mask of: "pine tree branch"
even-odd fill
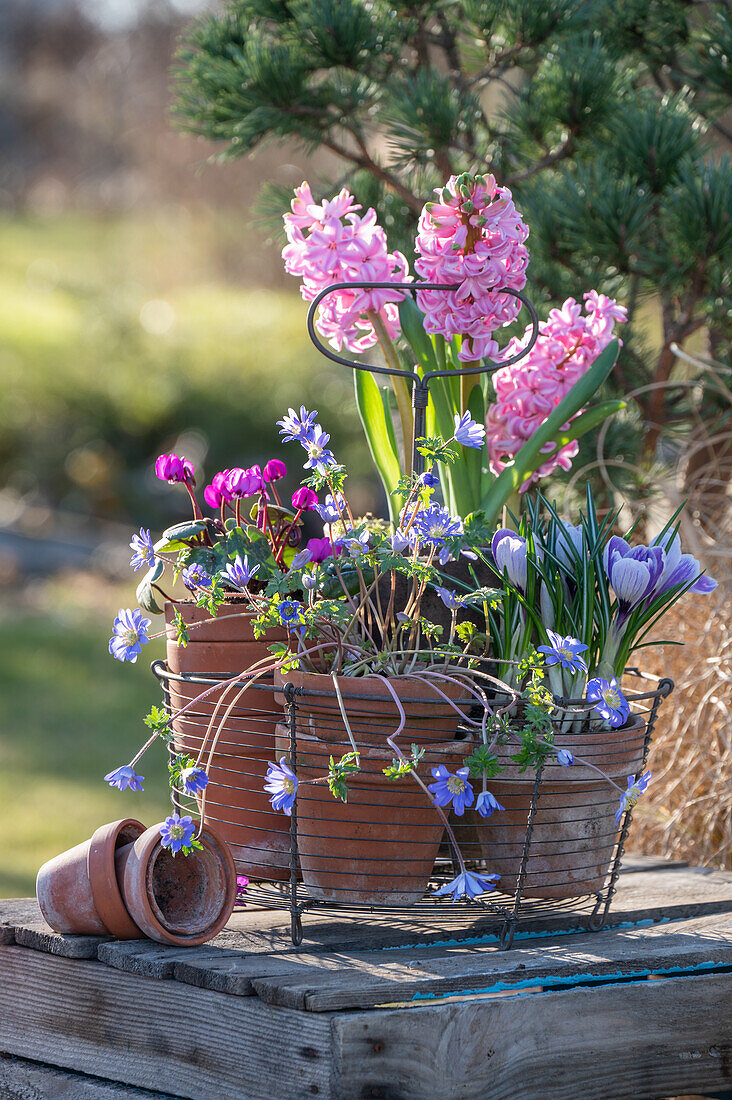
[[[350,161],[362,169],[367,170],[401,198],[410,209],[417,214],[421,213],[423,202],[391,172],[374,160],[360,135],[350,128],[349,131],[358,145],[360,152],[351,151],[330,137],[322,136],[321,144],[342,158]]]
[[[504,182],[508,186],[514,186],[531,178],[545,169],[571,156],[574,151],[575,141],[575,134],[572,130],[561,144],[554,150],[529,167],[514,173],[506,178]]]

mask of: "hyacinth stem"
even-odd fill
[[[477,384],[476,380],[478,376],[474,375],[462,375],[460,378],[460,409],[461,415],[468,411],[470,394],[473,388]],[[478,360],[474,360],[460,364],[465,368],[478,367],[480,364]]]
[[[410,475],[413,467],[414,419],[409,389],[405,379],[399,376],[392,376],[391,380],[393,385],[402,429],[404,452],[404,475]],[[368,310],[366,314],[373,327],[386,362],[392,370],[402,370],[396,349],[379,312]]]

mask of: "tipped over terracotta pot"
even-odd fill
[[[112,935],[120,939],[140,938],[143,934],[130,917],[118,883],[115,862],[118,851],[130,845],[146,830],[143,824],[134,819],[123,819],[100,826],[91,838],[46,862],[38,872],[36,886],[37,898],[44,917],[51,928],[60,933],[75,934]]]
[[[236,895],[236,869],[227,843],[207,825],[198,838],[203,850],[193,849],[188,855],[174,854],[161,844],[161,824],[148,828],[135,841],[119,851],[117,872],[127,907],[135,922],[146,936],[158,942],[180,946],[197,946],[211,939],[223,929],[232,913]]]

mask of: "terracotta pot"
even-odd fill
[[[297,832],[300,864],[304,881],[315,898],[343,903],[412,905],[425,894],[445,828],[435,808],[415,781],[409,777],[396,781],[388,781],[381,770],[393,762],[393,752],[368,746],[360,749],[361,772],[347,778],[348,798],[346,804],[332,797],[326,785],[306,782],[328,773],[328,758],[334,746],[304,734],[297,735],[297,772],[299,783],[297,801]],[[431,781],[430,768],[442,763],[454,771],[471,749],[463,742],[432,743],[418,766],[418,774],[427,783]],[[336,750],[340,756],[351,747],[343,743]]]
[[[357,677],[338,677],[338,683],[351,730],[357,743],[382,747],[398,727],[400,717],[398,707],[382,680],[375,676]],[[399,743],[407,747],[413,742],[424,745],[453,739],[461,716],[439,693],[423,681],[407,677],[396,677],[389,679],[406,712],[406,722],[399,736]],[[275,672],[275,684],[280,690],[288,681],[305,693],[295,697],[298,730],[312,736],[339,741],[347,736],[340,705],[330,675],[295,671],[285,673]],[[435,680],[436,688],[467,713],[472,702],[467,689],[458,683]],[[281,689],[276,695],[284,702]]]
[[[620,797],[618,791],[589,768],[576,764],[568,768],[551,763],[543,769],[522,894],[528,898],[566,898],[603,890],[619,831],[614,820]],[[520,772],[511,764],[495,779],[490,781],[488,787],[505,809],[484,820],[472,810],[466,812],[466,824],[474,824],[478,840],[478,851],[462,849],[465,858],[483,858],[489,871],[502,875],[496,888],[503,893],[515,893],[534,784],[534,774]],[[603,768],[625,790],[627,774],[637,774],[642,767],[646,725],[638,715],[632,725],[620,730],[585,731],[572,735],[555,733],[555,743]],[[506,758],[513,749],[506,745],[498,753]]]
[[[204,850],[194,850],[188,855],[174,855],[161,844],[160,823],[149,828],[132,843],[123,848],[118,855],[118,873],[127,908],[138,926],[148,937],[158,942],[180,946],[197,946],[210,940],[223,929],[232,913],[236,894],[236,870],[228,846],[208,825],[199,838]]]
[[[342,903],[409,905],[418,901],[426,890],[445,828],[434,806],[414,779],[387,780],[382,769],[392,763],[395,755],[385,738],[398,727],[398,710],[386,686],[376,677],[353,679],[341,677],[338,681],[350,727],[360,752],[360,771],[347,779],[348,802],[334,799],[326,785],[307,782],[327,774],[330,755],[337,759],[352,748],[329,675],[288,673],[286,677],[307,693],[297,697],[297,827],[299,857],[304,882],[315,897]],[[426,783],[432,780],[430,769],[442,762],[453,771],[470,752],[470,740],[456,740],[459,714],[438,695],[418,681],[398,678],[392,681],[408,718],[398,740],[408,754],[412,742],[427,748],[417,773]],[[467,696],[463,687],[448,684],[443,690],[453,700]]]
[[[99,827],[91,838],[45,863],[38,872],[36,886],[37,898],[44,917],[51,928],[60,933],[112,935],[120,939],[140,938],[142,934],[129,915],[118,884],[114,860],[118,851],[132,842],[145,831],[144,826],[134,819],[123,819]]]
[[[289,818],[274,812],[263,789],[268,763],[275,759],[275,725],[282,717],[280,705],[273,699],[272,676],[268,675],[244,693],[231,709],[218,737],[205,793],[205,818],[229,845],[239,873],[251,878],[279,881],[289,879],[290,851]],[[234,600],[219,607],[216,619],[207,623],[208,613],[192,604],[166,605],[166,619],[169,625],[176,608],[191,627],[188,647],[179,647],[168,628],[167,659],[171,672],[217,679],[236,675],[269,655],[268,646],[274,641],[286,641],[286,632],[270,632],[265,639],[255,640],[244,600]],[[205,740],[204,759],[205,763],[217,726],[241,688],[215,690],[173,722],[175,750],[197,757]],[[177,710],[198,697],[210,685],[169,680],[170,704]],[[211,735],[206,736],[213,713],[217,712]]]

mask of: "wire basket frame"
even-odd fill
[[[633,808],[628,804],[617,826],[614,815],[619,793],[602,778],[547,762],[533,774],[491,781],[491,790],[508,791],[506,813],[498,812],[484,823],[472,813],[449,819],[468,870],[485,875],[498,866],[511,869],[499,890],[468,900],[435,895],[459,873],[457,857],[424,793],[408,777],[389,784],[379,772],[393,757],[385,738],[395,730],[395,712],[374,704],[374,696],[350,687],[345,703],[350,729],[362,753],[359,783],[345,806],[333,798],[326,785],[312,780],[327,773],[329,756],[340,757],[351,745],[333,693],[293,684],[256,683],[235,700],[246,679],[228,688],[220,707],[216,692],[174,720],[170,753],[202,750],[205,764],[220,716],[229,711],[212,751],[205,803],[172,789],[173,806],[179,813],[200,812],[225,838],[241,871],[250,879],[245,901],[290,912],[292,944],[303,942],[303,917],[311,912],[357,920],[381,918],[402,924],[460,927],[465,932],[496,933],[500,949],[509,949],[519,926],[530,930],[574,917],[577,927],[597,932],[605,925],[616,887]],[[617,782],[643,773],[660,703],[673,690],[673,682],[632,670],[625,671],[656,685],[650,690],[626,694],[636,720],[625,729],[596,731],[597,753]],[[437,759],[453,771],[470,752],[471,731],[426,689],[409,701],[417,707],[411,729],[425,749],[425,777]],[[273,812],[263,786],[267,763],[284,757],[301,782],[289,817]],[[180,701],[219,685],[225,677],[173,674],[161,660],[151,666],[162,686],[167,710],[174,714]],[[592,735],[582,730],[574,736],[557,734],[557,743],[583,745],[583,756],[591,765]],[[399,855],[380,855],[395,835],[400,841]],[[464,691],[453,702],[466,711],[471,701]],[[561,705],[586,704],[584,700],[557,700]],[[399,741],[408,752],[410,730]],[[355,856],[354,836],[362,838]]]

